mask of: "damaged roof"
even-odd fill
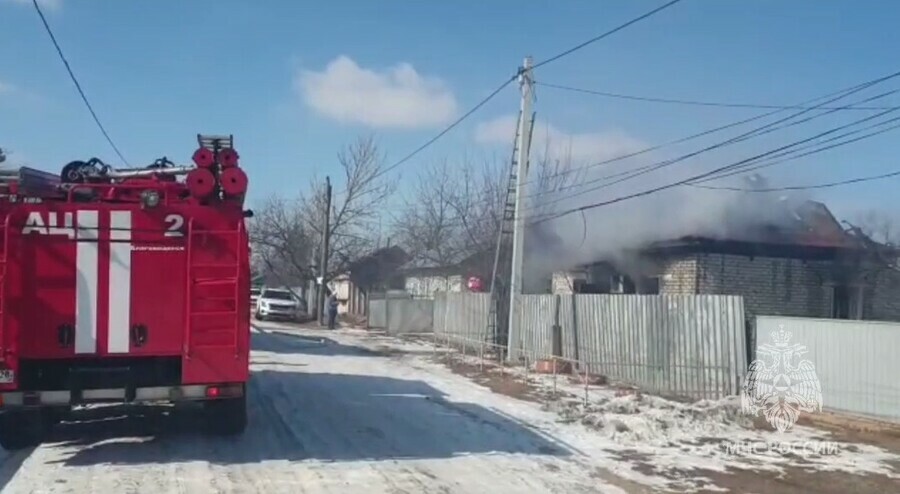
[[[661,248],[704,243],[746,243],[807,248],[832,249],[848,249],[852,250],[866,248],[861,238],[846,232],[824,203],[813,201],[805,201],[788,212],[785,218],[778,222],[767,222],[754,225],[741,225],[717,237],[702,235],[688,235],[675,239],[652,243],[649,248]]]

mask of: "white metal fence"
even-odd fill
[[[840,320],[760,316],[756,318],[757,344],[757,359],[768,360],[773,352],[780,354],[796,345],[802,345],[804,352],[794,355],[790,363],[794,366],[805,359],[815,366],[815,374],[821,386],[823,406],[833,410],[900,422],[900,359],[896,356],[900,345],[900,324],[874,321]],[[775,339],[775,334],[781,328],[791,336],[789,341]],[[760,352],[762,345],[769,345],[769,352]],[[783,343],[780,347],[776,342]]]
[[[735,296],[571,295],[522,295],[517,306],[517,329],[509,338],[509,359],[531,361],[557,357],[575,364],[581,372],[588,372],[635,384],[647,390],[699,398],[716,398],[738,394],[747,366],[743,299]],[[435,333],[448,339],[453,338],[473,348],[488,339],[487,328],[490,301],[486,294],[442,294],[435,300]],[[553,356],[553,334],[557,325],[561,334],[560,355]]]
[[[369,299],[368,304],[368,316],[367,323],[370,328],[383,328],[390,334],[424,333],[432,332],[434,312],[434,300],[391,297],[378,299]]]

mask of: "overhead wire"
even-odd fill
[[[575,52],[622,30],[634,24],[650,17],[661,11],[666,9],[680,2],[682,0],[672,0],[667,3],[615,27],[603,33],[551,57],[535,64],[532,69],[536,69],[543,66],[565,57]]]
[[[840,139],[895,122],[900,121],[900,117],[896,117],[851,131],[789,151],[785,151],[766,158],[757,163],[751,163],[746,167],[740,167],[727,173],[719,174],[688,185],[693,185],[730,177],[735,175],[748,173],[760,169],[770,167],[789,160],[793,160],[826,151],[831,149],[879,135],[900,127],[900,123],[855,138],[842,141]],[[833,141],[841,141],[827,146],[817,147]],[[817,148],[810,151],[802,153],[797,152],[812,148]],[[791,155],[785,159],[777,159],[787,155]]]
[[[747,188],[724,186],[713,186],[690,184],[694,187],[713,190],[723,190],[741,192],[766,193],[773,192],[822,189],[885,179],[897,176],[900,176],[900,170],[871,176],[860,177],[838,181],[810,185],[796,186],[789,186],[765,188]]]
[[[578,207],[571,208],[548,216],[532,222],[529,224],[536,224],[541,223],[576,213],[625,201],[636,198],[645,196],[694,182],[707,177],[713,176],[720,172],[730,170],[743,164],[788,148],[795,145],[800,144],[835,131],[836,129],[830,130],[802,140],[756,155],[752,157],[680,180],[667,184],[654,187],[634,193],[621,196],[611,199]]]
[[[515,75],[505,81],[496,89],[459,118],[453,122],[436,135],[402,158],[372,176],[372,180],[392,171],[410,160],[456,127],[497,95],[508,85],[517,79],[522,72],[521,68]],[[588,40],[549,58],[534,64],[533,69],[549,64],[585,47],[620,31],[669,7],[680,2],[682,0],[672,0],[667,3]]]
[[[850,104],[834,107],[827,105],[880,83],[900,76],[900,71],[808,100],[794,106],[803,110],[754,129],[710,147],[717,148],[729,143],[740,142],[747,139],[811,121],[824,116],[894,94],[897,90],[889,91]],[[598,162],[589,166],[597,166],[646,153],[667,146],[685,142],[765,118],[786,111],[788,108],[780,108],[685,137]],[[642,174],[644,170],[674,161],[680,161],[699,153],[694,152],[682,157],[629,170],[553,190],[531,194],[525,194],[526,197],[540,197],[597,182],[629,175]],[[564,197],[555,201],[538,203],[526,207],[526,213],[533,212],[528,216],[533,221],[546,219],[555,215],[552,211],[539,213],[536,210],[545,210],[548,205],[605,187],[615,185],[612,183]],[[786,152],[774,153],[765,158],[770,160],[794,152],[823,144],[870,128],[884,125],[889,122],[880,122],[868,127],[848,132],[816,143]],[[589,167],[568,169],[542,177],[548,179],[589,168]],[[816,110],[824,110],[828,108],[827,112],[815,114],[800,120],[789,121]],[[830,131],[839,130],[880,116],[876,115]],[[482,202],[496,201],[489,192],[481,195]],[[801,154],[778,161],[774,164],[801,157]],[[539,178],[526,180],[525,184],[534,184]],[[758,159],[747,162],[747,166],[759,163]],[[817,101],[822,101],[815,106],[806,106]],[[886,106],[891,110],[900,109],[900,107]],[[628,177],[616,183],[632,178]]]
[[[392,171],[407,162],[441,138],[477,111],[496,96],[511,83],[517,79],[517,74],[507,79],[493,91],[469,110],[437,134],[409,153],[402,158],[375,174],[370,179],[378,178]]]
[[[664,148],[684,143],[760,120],[786,111],[788,108],[780,108],[702,131],[691,135],[616,156],[579,167],[569,167],[552,174],[543,177],[543,179],[551,179],[575,173],[582,173],[593,168],[597,168],[649,153]],[[827,106],[827,101],[815,106],[808,106],[817,101],[841,95],[847,96],[899,75],[900,73],[890,75],[845,88],[814,98],[802,102],[795,106],[799,109],[810,110],[818,109],[830,111],[822,116],[846,109],[856,108],[851,104],[838,107]],[[570,185],[554,190],[537,194],[529,194],[533,197],[556,193],[627,175],[652,166],[652,164],[630,170],[627,170]],[[532,185],[542,178],[524,180],[523,186]],[[794,123],[788,126],[798,125],[819,117],[814,116]],[[773,132],[787,126],[773,128],[765,133]],[[806,112],[802,112],[783,120],[788,120]],[[876,108],[885,109],[899,108],[894,106]],[[737,136],[738,142],[746,139],[741,136]],[[777,124],[781,121],[772,122],[769,126]],[[887,95],[880,95],[873,98],[877,99]],[[750,134],[761,130],[756,129]],[[868,107],[872,109],[877,107]]]
[[[99,129],[109,144],[124,164],[130,166],[126,158],[113,141],[106,129],[101,122],[94,109],[84,92],[80,83],[74,73],[58,42],[39,5],[37,0],[32,0],[33,5],[42,22],[44,27],[52,42],[71,79],[75,85],[77,90]]]
[[[552,193],[559,193],[575,188],[582,189],[558,198],[542,202],[539,206],[544,207],[561,202],[615,185],[684,161],[702,154],[792,126],[801,124],[840,110],[834,109],[808,118],[778,126],[815,108],[810,108],[759,127],[740,135],[682,155],[677,157],[653,163],[631,170],[625,171],[560,188]],[[900,110],[899,106],[856,121],[851,124],[832,129],[829,133],[876,118],[885,114]],[[830,103],[871,86],[866,86],[827,100],[824,104]],[[900,90],[893,90],[879,95],[867,98],[859,103],[863,103],[876,99],[883,98]],[[583,190],[583,187],[598,182],[606,182]],[[895,76],[900,76],[900,71]],[[531,205],[529,209],[536,207]]]
[[[809,108],[802,105],[781,105],[763,104],[718,102],[682,99],[678,99],[642,96],[622,94],[575,87],[539,81],[535,81],[534,85],[555,89],[619,99],[669,104],[729,108],[767,109],[792,110]],[[862,106],[851,108],[840,108],[848,110],[879,110],[891,108],[880,106]],[[830,107],[821,107],[822,110],[833,109]]]

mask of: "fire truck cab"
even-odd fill
[[[39,444],[50,426],[63,419],[72,408],[96,403],[197,402],[205,409],[210,432],[226,434],[242,433],[246,425],[246,384],[249,376],[250,318],[249,242],[244,219],[252,214],[242,208],[248,180],[239,165],[231,136],[199,136],[193,166],[178,166],[164,158],[142,169],[114,169],[96,159],[68,163],[59,175],[28,168],[0,171],[0,445],[9,450]]]

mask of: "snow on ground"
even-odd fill
[[[379,337],[356,330],[325,331],[297,330],[269,323],[253,335],[252,374],[249,399],[250,425],[243,437],[215,438],[195,433],[202,418],[161,408],[90,409],[58,427],[48,442],[31,451],[0,455],[0,485],[5,493],[167,492],[402,493],[648,493],[666,489],[676,492],[722,490],[717,472],[757,470],[763,473],[743,479],[738,492],[782,492],[764,486],[773,471],[794,467],[878,474],[897,479],[886,463],[897,458],[878,448],[857,444],[820,457],[772,452],[725,452],[724,441],[774,440],[772,433],[750,429],[732,401],[680,403],[646,395],[622,394],[616,388],[591,386],[587,407],[581,400],[584,387],[558,379],[557,390],[565,393],[559,400],[546,398],[553,386],[552,376],[530,374],[529,380],[542,390],[543,403],[502,395],[436,361],[432,345]],[[796,427],[793,439],[829,438],[819,430]],[[799,492],[811,491],[807,484],[799,484]],[[883,487],[866,492],[891,492]],[[853,487],[842,492],[864,492]]]
[[[544,411],[557,412],[552,427],[531,411],[491,401],[491,405],[505,409],[519,419],[541,424],[543,428],[598,457],[616,460],[615,473],[629,480],[651,486],[675,489],[712,488],[709,480],[699,476],[685,476],[684,472],[749,470],[760,472],[782,473],[789,468],[799,468],[814,472],[840,472],[858,475],[879,475],[900,481],[896,465],[900,464],[900,455],[875,446],[838,441],[827,431],[798,425],[784,433],[754,427],[751,418],[741,413],[739,400],[735,397],[714,401],[707,400],[685,403],[614,387],[589,386],[587,406],[584,402],[584,387],[560,376],[530,373],[527,377],[529,383],[538,388]],[[436,377],[449,380],[449,370],[434,361],[435,348],[429,343],[377,337],[357,342],[373,349],[386,349],[413,354],[406,362]],[[522,380],[526,377],[522,368],[491,369],[487,372],[513,374]],[[455,354],[455,358],[476,366],[480,359]],[[441,388],[452,388],[451,383],[440,383]]]
[[[153,407],[135,407],[124,413],[119,409],[91,408],[56,428],[49,440],[38,448],[4,456],[0,480],[4,493],[172,492],[365,493],[620,493],[626,491],[602,479],[605,472],[597,461],[554,435],[556,415],[493,393],[459,376],[433,374],[347,343],[257,333],[253,335],[252,370],[249,400],[250,425],[243,437],[216,438],[194,433],[203,417]],[[537,418],[535,423],[523,421],[519,416]]]

